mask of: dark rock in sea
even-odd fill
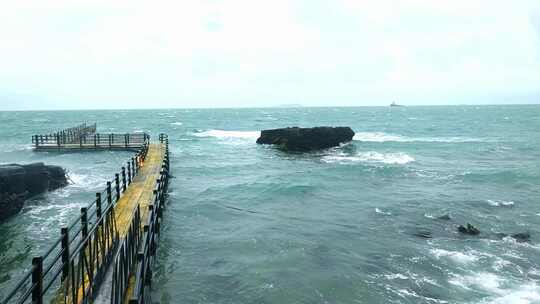
[[[48,166],[41,163],[35,163],[26,165],[11,164],[7,165],[0,165],[0,221],[20,211],[26,199],[34,195],[66,186],[68,182],[65,170],[58,166]]]
[[[475,227],[469,223],[467,223],[466,226],[460,225],[458,228],[458,232],[469,235],[476,235],[480,234],[480,230],[479,230]]]
[[[445,214],[436,218],[439,220],[451,220],[451,218],[449,214]]]
[[[510,236],[515,239],[519,242],[525,242],[529,241],[531,236],[529,232],[522,232],[524,233],[519,233],[511,234]]]
[[[413,233],[413,235],[422,238],[432,238],[432,234],[431,231],[423,229],[421,229]]]
[[[318,150],[338,146],[342,143],[351,141],[355,133],[350,127],[318,127],[310,128],[288,127],[290,128],[285,128],[266,130],[261,131],[261,135],[257,140],[257,144],[271,144],[276,145],[281,149],[287,151],[293,151],[304,152],[314,150]]]
[[[529,232],[523,232],[521,233],[510,234],[502,233],[495,233],[495,236],[497,236],[497,238],[502,239],[508,237],[510,237],[514,239],[519,242],[526,242],[530,241],[530,238],[531,236]]]

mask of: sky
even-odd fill
[[[18,1],[0,0],[0,110],[109,109],[134,108],[251,107],[262,107],[295,104],[307,106],[354,106],[387,105],[393,101],[408,105],[527,103],[540,103],[540,1],[536,0],[325,0],[232,0],[120,1],[32,0]]]

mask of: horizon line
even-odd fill
[[[242,106],[234,107],[236,106],[220,107],[219,106],[213,107],[174,107],[152,108],[140,107],[142,108],[91,108],[71,109],[67,108],[59,109],[42,109],[32,110],[26,109],[4,110],[0,110],[0,112],[36,112],[69,111],[115,111],[120,110],[124,111],[139,110],[190,110],[195,109],[200,110],[223,109],[261,109],[278,108],[282,109],[305,108],[348,108],[373,107],[390,108],[390,105],[340,105],[336,106],[324,105],[308,105],[296,104],[289,106],[285,104],[283,105],[246,107]],[[465,103],[457,104],[435,104],[431,105],[427,104],[399,104],[399,108],[416,107],[433,107],[456,106],[528,106],[540,105],[540,102],[534,102],[532,103],[517,103],[469,104]]]

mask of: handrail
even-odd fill
[[[50,149],[53,148],[61,148],[65,147],[70,148],[99,148],[104,149],[123,148],[127,149],[138,148],[145,144],[148,144],[150,140],[150,136],[146,133],[97,133],[84,134],[78,134],[75,139],[57,134],[35,135],[32,136],[32,143],[34,144],[34,148],[38,150],[42,148]]]
[[[155,259],[157,248],[157,243],[160,233],[160,229],[167,192],[170,173],[168,142],[168,137],[164,134],[160,134],[160,142],[165,143],[166,147],[165,155],[162,166],[160,177],[157,181],[154,191],[154,198],[153,205],[149,205],[149,214],[147,223],[143,228],[143,240],[142,247],[138,254],[138,263],[135,275],[135,285],[131,296],[129,300],[129,304],[144,304],[146,299],[146,288],[151,286],[152,276],[152,272],[151,268]]]
[[[135,283],[132,294],[128,295],[129,299],[129,303],[144,303],[146,287],[150,286],[152,278],[151,266],[156,254],[157,242],[160,231],[160,226],[164,208],[170,173],[168,138],[166,134],[160,134],[159,139],[162,144],[165,144],[165,153],[159,178],[156,183],[153,193],[153,201],[148,207],[148,217],[147,222],[141,225],[140,220],[140,205],[138,205],[132,216],[132,221],[128,231],[128,236],[121,241],[120,245],[120,249],[114,260],[111,294],[111,304],[118,304],[122,303],[126,296],[130,276],[135,276]]]
[[[57,131],[57,132],[32,136],[32,143],[37,143],[47,141],[54,138],[57,139],[61,139],[65,142],[76,142],[82,136],[86,136],[86,135],[95,133],[97,128],[97,124],[95,123],[91,125],[86,125],[88,124],[84,123],[77,126]]]
[[[114,217],[114,207],[125,190],[139,171],[141,165],[144,161],[148,152],[148,141],[143,145],[127,163],[129,167],[127,179],[123,168],[123,179],[119,178],[120,174],[115,174],[114,187],[112,182],[107,182],[107,186],[104,191],[96,193],[96,198],[85,208],[81,208],[81,216],[68,226],[61,229],[61,238],[55,241],[53,245],[41,256],[35,257],[32,262],[32,267],[0,303],[5,304],[13,302],[23,303],[31,298],[33,303],[43,303],[45,296],[52,297],[60,296],[50,289],[62,273],[60,284],[64,287],[60,289],[64,297],[78,300],[79,285],[82,281],[83,298],[89,292],[85,286],[85,280],[99,280],[110,262],[109,256],[114,252],[118,243],[117,233]],[[88,210],[95,207],[88,218]],[[95,214],[95,219],[89,227],[89,220],[94,218]],[[56,254],[50,255],[56,250]]]

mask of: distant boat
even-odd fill
[[[397,103],[393,102],[389,105],[392,107],[401,107],[404,105],[395,104]]]

